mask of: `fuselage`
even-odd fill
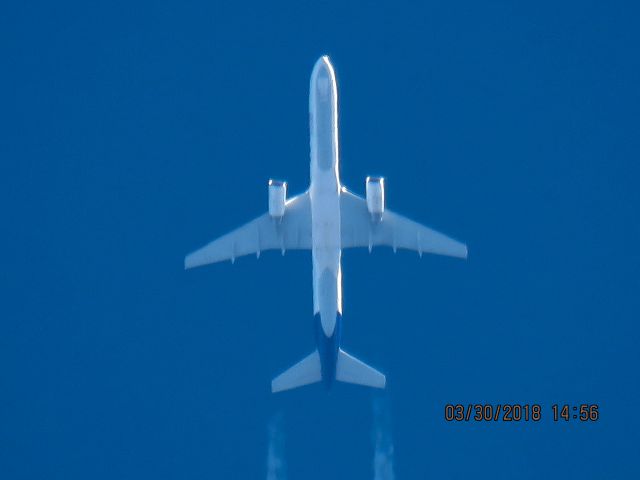
[[[317,348],[309,354],[274,378],[271,383],[271,392],[280,392],[323,381],[327,389],[335,381],[375,388],[385,388],[386,378],[384,374],[340,348],[342,329],[342,283],[341,260],[342,248],[368,247],[370,252],[373,246],[385,246],[416,251],[421,256],[423,252],[466,258],[467,250],[465,245],[417,222],[385,209],[384,182],[382,178],[366,177],[366,197],[355,195],[340,184],[338,123],[338,96],[336,79],[333,67],[328,57],[323,55],[315,64],[310,81],[309,103],[310,147],[310,186],[306,192],[287,200],[286,182],[269,181],[269,207],[267,212],[236,229],[216,239],[185,257],[185,268],[191,268],[251,254],[258,256],[264,250],[308,249],[312,250],[314,326]]]
[[[336,377],[336,364],[341,333],[342,299],[341,271],[340,194],[338,129],[337,88],[334,70],[328,58],[324,55],[316,62],[311,76],[309,104],[310,116],[310,191],[312,226],[313,295],[315,331],[317,346],[321,362],[323,381],[328,388]]]

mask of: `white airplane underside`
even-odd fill
[[[337,87],[334,70],[327,56],[323,56],[316,63],[311,77],[310,94],[311,183],[307,191],[290,199],[286,198],[286,182],[269,181],[269,208],[266,213],[186,256],[184,265],[187,269],[227,260],[235,261],[237,257],[252,254],[258,256],[265,250],[311,250],[313,262],[313,297],[317,349],[272,381],[272,391],[277,392],[323,381],[327,387],[336,381],[384,389],[386,381],[384,375],[340,349],[342,312],[341,255],[343,249],[362,247],[370,249],[380,246],[416,251],[420,255],[427,253],[467,258],[467,249],[465,245],[438,232],[391,211],[385,209],[384,179],[368,177],[366,181],[366,194],[364,198],[349,192],[339,181]]]

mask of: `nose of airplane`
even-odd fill
[[[323,55],[317,60],[314,68],[316,69],[321,68],[327,68],[331,63],[328,55]]]
[[[333,69],[328,56],[324,55],[318,59],[314,67],[312,76],[315,84],[315,87],[322,98],[327,98],[330,89],[330,85],[333,79]]]

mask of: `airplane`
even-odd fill
[[[313,267],[313,302],[316,348],[313,352],[272,380],[271,390],[275,393],[323,381],[328,390],[335,381],[385,389],[386,379],[383,374],[347,353],[340,347],[342,318],[342,281],[341,256],[344,249],[363,247],[371,251],[374,246],[390,246],[394,252],[399,248],[417,251],[420,256],[425,253],[467,258],[466,245],[385,208],[385,183],[383,177],[366,177],[364,198],[356,195],[343,186],[340,179],[338,136],[338,93],[334,68],[328,56],[323,56],[316,61],[311,75],[309,100],[310,120],[310,186],[303,194],[287,199],[287,182],[272,180],[268,181],[268,212],[186,256],[185,269],[228,260],[232,262],[242,255],[255,254],[258,258],[263,250],[281,250],[283,256],[286,250],[311,250]]]

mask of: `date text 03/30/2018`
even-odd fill
[[[446,404],[444,410],[444,419],[448,422],[467,422],[471,421],[480,422],[537,422],[546,416],[556,422],[564,421],[593,422],[598,421],[600,413],[598,404],[553,404],[550,408],[546,409],[539,404],[487,404]]]

